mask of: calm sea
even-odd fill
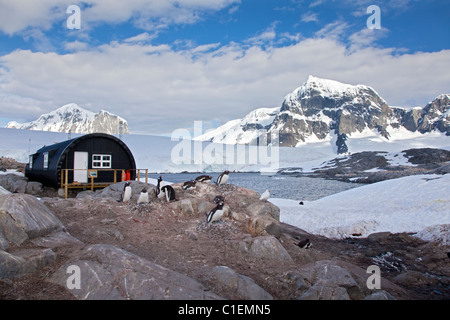
[[[312,201],[337,193],[360,186],[361,184],[349,183],[319,178],[297,177],[285,175],[264,175],[257,173],[230,173],[228,183],[244,187],[263,193],[266,189],[270,190],[272,198],[277,198]],[[149,177],[156,179],[161,175],[165,181],[169,181],[173,183],[177,183],[192,180],[203,173],[164,173],[162,174],[149,174]],[[215,182],[220,173],[207,173],[214,178],[211,182]]]

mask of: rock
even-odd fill
[[[397,283],[400,284],[406,287],[419,286],[428,285],[433,286],[437,285],[438,281],[436,278],[433,278],[428,275],[422,273],[417,271],[404,271],[392,279]]]
[[[0,250],[0,279],[5,279],[12,280],[28,274],[32,274],[38,270],[55,262],[56,258],[56,254],[50,249],[20,249],[10,253]]]
[[[79,245],[84,245],[82,244],[84,243],[77,239],[66,232],[62,231],[48,235],[48,236],[37,238],[30,241],[37,246],[49,248],[52,248],[61,247]]]
[[[2,229],[0,227],[0,250],[7,250],[9,247],[9,243],[3,233]]]
[[[16,182],[15,180],[11,186],[11,192],[16,193],[25,193],[26,191],[27,185],[27,181],[24,179],[17,179]]]
[[[25,193],[26,192],[27,194],[36,195],[43,191],[43,187],[42,183],[33,181],[29,181],[27,184]]]
[[[3,230],[3,234],[6,239],[16,245],[20,245],[29,239],[33,239],[54,232],[63,230],[64,226],[52,212],[36,198],[30,195],[22,194],[12,194],[0,196],[0,210],[1,214],[0,225],[0,230]]]
[[[282,233],[280,225],[278,221],[269,216],[257,215],[259,216],[254,216],[249,218],[247,222],[247,230],[253,237],[272,235],[279,239]]]
[[[330,298],[337,299],[361,299],[363,296],[362,290],[358,284],[347,270],[330,260],[322,260],[309,265],[301,269],[302,274],[305,276],[307,281],[313,285],[314,289],[309,290],[308,294],[301,296],[302,300],[306,297],[309,299],[326,299]],[[344,289],[346,294],[343,294],[343,291],[336,288],[340,288]]]
[[[111,245],[101,244],[88,246],[84,251],[79,260],[68,263],[62,267],[52,276],[51,281],[65,287],[69,276],[66,272],[68,266],[75,265],[81,268],[81,288],[69,291],[78,299],[88,299],[97,300],[101,299],[116,300],[122,299],[145,300],[188,300],[221,299],[220,297],[208,291],[197,281],[187,276],[161,266],[124,250]]]
[[[265,259],[275,260],[286,263],[292,263],[293,261],[291,257],[287,251],[275,237],[271,236],[261,236],[253,239],[247,252],[252,256],[256,258]]]
[[[194,214],[194,211],[192,203],[190,199],[182,199],[180,203],[182,213],[185,215],[190,215]]]
[[[273,300],[273,297],[267,292],[259,286],[250,278],[246,276],[238,274],[232,269],[226,266],[217,266],[213,268],[212,273],[215,279],[216,283],[221,287],[230,292],[231,298],[235,298],[235,297],[246,300]]]
[[[79,300],[125,300],[126,296],[121,295],[117,287],[114,283],[116,281],[112,274],[100,263],[93,261],[79,260],[63,266],[53,275],[50,281],[64,287]],[[79,267],[80,283],[79,289],[72,287],[74,284],[69,277],[75,272],[69,272],[70,271],[69,267]],[[69,287],[68,283],[72,285]]]
[[[229,217],[234,220],[239,222],[243,222],[247,220],[248,218],[248,216],[244,213],[242,212],[230,211],[230,213]]]
[[[315,285],[311,287],[304,293],[299,297],[299,300],[351,300],[345,288],[339,287],[328,287],[319,285]]]
[[[370,234],[367,238],[367,240],[374,242],[379,242],[386,241],[392,234],[389,232],[377,232],[379,233],[374,233]]]
[[[258,201],[251,204],[246,208],[250,215],[251,216],[270,216],[276,220],[277,221],[279,221],[280,217],[280,209],[276,206],[269,202],[265,201],[259,201],[259,198]]]
[[[397,300],[392,295],[387,292],[383,290],[379,290],[364,298],[363,300]]]
[[[12,193],[11,192],[0,186],[0,195],[4,195]]]

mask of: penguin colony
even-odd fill
[[[159,199],[164,199],[168,202],[176,200],[175,189],[163,180],[162,176],[158,176],[157,183],[155,190],[156,197]],[[220,220],[223,216],[224,212],[225,198],[219,195],[214,198],[213,202],[217,205],[206,214],[206,222],[209,224]],[[214,177],[207,175],[201,175],[193,180],[184,182],[182,185],[183,190],[195,189],[197,182],[210,183]],[[130,201],[132,194],[132,190],[130,181],[126,181],[122,192],[121,199],[122,202],[126,203]],[[137,203],[139,205],[149,203],[149,196],[147,188],[143,188],[138,198]],[[230,171],[225,171],[220,174],[215,183],[219,186],[227,183]],[[270,196],[263,194],[260,200],[266,200]]]

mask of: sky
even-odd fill
[[[219,126],[232,119],[241,118],[256,108],[281,106],[285,96],[303,84],[310,75],[351,84],[364,84],[372,87],[392,106],[413,107],[424,106],[439,95],[450,93],[450,0],[396,0],[386,1],[364,0],[131,0],[0,0],[0,127],[5,126],[10,121],[29,122],[68,103],[74,103],[92,112],[106,110],[126,119],[131,133],[169,135],[176,129],[192,129],[195,121],[202,121],[203,131]]]

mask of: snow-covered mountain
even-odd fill
[[[276,108],[260,108],[251,112],[242,119],[238,119],[230,121],[218,128],[205,133],[201,136],[193,139],[195,140],[215,142],[227,144],[249,144],[256,139],[257,139],[260,134],[259,130],[266,130],[270,128],[270,126],[281,108],[278,107]]]
[[[46,131],[80,133],[84,134],[91,133],[96,133],[119,134],[121,130],[124,133],[129,133],[127,122],[126,120],[118,116],[103,110],[97,113],[86,110],[80,107],[76,104],[72,103],[63,106],[54,111],[40,116],[37,120],[27,123],[22,123],[22,124],[12,121],[7,124],[6,128],[22,129]]]
[[[308,80],[301,86],[285,97],[281,107],[270,109],[257,109],[242,119],[234,120],[197,138],[199,140],[232,144],[251,144],[262,135],[268,135],[279,134],[279,146],[284,147],[299,147],[308,143],[321,142],[329,140],[333,145],[336,153],[345,153],[349,151],[348,140],[362,135],[373,136],[387,140],[410,137],[417,133],[424,134],[434,131],[440,132],[450,136],[450,95],[442,95],[438,97],[423,108],[405,109],[397,107],[390,107],[387,103],[373,88],[363,85],[350,85],[331,80],[321,79],[310,75]]]

